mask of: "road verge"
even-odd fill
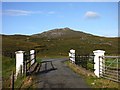
[[[97,88],[101,88],[106,90],[107,89],[119,90],[118,89],[119,86],[117,82],[115,82],[105,79],[101,78],[97,78],[94,74],[93,72],[86,70],[85,69],[81,67],[71,63],[68,61],[64,62],[66,63],[68,67],[74,71],[76,73],[83,77],[86,82],[91,88],[95,88],[95,89]]]

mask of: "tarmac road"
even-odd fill
[[[74,72],[65,65],[64,61],[68,60],[68,58],[62,58],[60,59],[44,59],[42,60],[43,62],[41,67],[39,71],[36,75],[36,78],[35,83],[37,84],[37,88],[89,88],[88,86],[81,77]],[[52,62],[52,66],[51,64]]]

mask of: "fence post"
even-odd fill
[[[20,65],[20,76],[24,75],[23,74],[22,69],[23,71],[22,65]]]
[[[17,51],[16,53],[15,51],[16,57],[16,79],[19,72],[20,74],[20,68],[22,64],[22,74],[23,72],[23,68],[24,56],[24,52],[26,51]]]
[[[105,51],[101,50],[95,50],[97,51],[93,51],[93,52],[95,56],[94,57],[94,61],[95,65],[94,63],[94,69],[95,71],[94,72],[97,77],[100,77],[100,74],[102,74],[102,67],[103,69],[102,64],[103,59],[98,57],[103,56],[104,56]]]
[[[26,77],[27,75],[27,61],[25,59],[24,64],[24,73]]]
[[[37,53],[34,49],[34,53],[35,57],[34,55],[35,61],[36,63],[36,55]]]
[[[14,90],[14,71],[12,71],[11,80],[11,88],[10,86],[11,90]]]

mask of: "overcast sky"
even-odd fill
[[[24,34],[29,35],[43,32],[44,31],[51,30],[51,29],[68,27],[70,28],[84,32],[90,33],[95,35],[111,37],[116,36],[118,36],[118,3],[116,2],[70,2],[26,2],[3,2],[2,5],[2,16],[3,14],[2,21],[2,33],[5,34]]]

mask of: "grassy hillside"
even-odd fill
[[[82,32],[72,30],[69,28],[62,28],[60,29],[56,29],[41,33],[42,34],[36,34],[31,36],[19,35],[12,35],[6,36],[8,35],[3,35],[2,40],[3,40],[2,46],[3,44],[2,51],[3,49],[3,54],[7,56],[9,54],[4,54],[7,52],[13,53],[18,50],[23,50],[27,51],[31,49],[36,49],[37,53],[41,56],[66,56],[68,55],[68,51],[72,48],[76,50],[77,52],[81,54],[92,53],[92,51],[97,49],[101,49],[106,51],[106,54],[110,54],[114,55],[118,54],[118,38],[110,38],[95,36],[91,34],[89,34]]]
[[[106,51],[106,54],[114,54],[114,55],[118,54],[118,38],[109,38],[97,36],[90,34],[78,31],[71,30],[70,28],[60,28],[62,29],[57,29],[51,30],[47,32],[42,32],[44,33],[32,35],[32,37],[37,38],[39,39],[35,40],[37,41],[30,39],[34,42],[38,43],[38,40],[41,45],[42,43],[44,47],[45,45],[46,50],[44,50],[43,49],[42,54],[44,53],[46,54],[61,55],[68,55],[68,51],[72,48],[76,50],[77,52],[81,54],[92,53],[92,51],[97,49],[101,49]]]
[[[9,54],[13,54],[14,56],[15,51],[19,50],[23,50],[28,51],[30,49],[34,48],[35,45],[37,45],[37,43],[31,42],[29,41],[29,37],[31,36],[17,35],[13,35],[7,36],[9,35],[3,35],[2,38],[2,54],[5,56],[12,56]]]

